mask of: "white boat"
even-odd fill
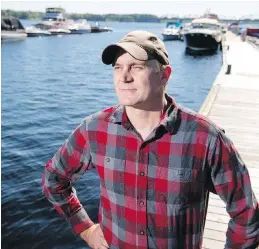
[[[62,8],[56,8],[52,7],[54,8],[46,8],[46,11],[44,16],[41,22],[35,25],[36,27],[42,29],[47,30],[52,34],[50,35],[71,34],[81,34],[90,33],[91,31],[91,26],[87,21],[86,19],[80,19],[77,21],[72,20],[67,18],[66,11]]]
[[[113,28],[111,27],[106,26],[101,29],[105,32],[113,32]]]
[[[106,32],[111,32],[113,31],[112,27],[106,27],[108,26],[102,27],[100,26],[99,22],[95,22],[97,23],[91,25],[91,33],[95,33]]]
[[[50,35],[70,34],[71,32],[69,29],[69,23],[66,17],[65,9],[57,7],[59,8],[51,7],[53,8],[46,8],[46,11],[44,16],[41,22],[34,25],[35,27],[40,29],[49,31],[52,34]]]
[[[175,21],[177,22],[167,22],[166,27],[163,31],[162,33],[163,39],[164,41],[169,40],[182,40],[182,32],[181,34],[182,27],[182,23],[179,21]]]
[[[216,51],[221,43],[223,35],[220,23],[215,19],[208,18],[204,17],[206,18],[199,18],[195,19],[191,22],[191,26],[184,32],[184,38],[186,45],[186,49],[190,51]]]
[[[76,21],[72,20],[67,21],[69,22],[68,27],[71,32],[71,34],[82,34],[91,33],[91,26],[86,19],[80,19]]]
[[[23,40],[28,37],[23,26],[19,20],[19,19],[10,16],[8,17],[3,17],[2,15],[1,20],[1,40],[2,42],[13,41]]]

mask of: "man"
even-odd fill
[[[231,217],[227,233],[226,249],[257,248],[259,225],[258,216],[258,205],[251,188],[248,172],[231,141],[227,138],[222,130],[204,117],[192,111],[179,107],[171,97],[166,94],[166,86],[172,70],[169,64],[168,54],[162,41],[152,33],[141,31],[133,31],[124,36],[120,41],[105,48],[101,57],[104,63],[113,65],[115,90],[121,105],[109,108],[86,118],[69,137],[53,158],[47,163],[43,178],[43,184],[46,195],[60,213],[65,216],[73,228],[75,234],[79,234],[93,249],[135,249],[157,248],[162,249],[202,249],[202,239],[206,216],[209,190],[217,193],[223,200]],[[100,179],[101,192],[99,214],[99,224],[93,223],[80,203],[71,184],[75,180],[92,168],[96,168]]]

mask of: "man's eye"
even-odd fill
[[[114,70],[120,70],[122,68],[119,66],[114,66]]]
[[[145,68],[141,66],[133,66],[131,69],[135,71],[139,71]]]

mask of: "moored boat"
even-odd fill
[[[114,30],[110,27],[101,27],[99,23],[100,22],[96,22],[94,26],[92,23],[91,28],[91,33],[95,33],[106,32],[110,32]]]
[[[1,40],[2,42],[13,41],[24,40],[26,37],[27,39],[27,35],[24,28],[19,19],[16,18],[11,16],[5,16],[7,17],[2,16],[1,19]]]
[[[259,38],[259,28],[247,28],[246,31],[246,35],[248,36],[255,37]]]
[[[36,24],[35,27],[38,28],[49,31],[52,34],[50,35],[55,35],[70,34],[71,32],[69,29],[69,25],[70,23],[67,18],[66,13],[64,9],[59,7],[52,7],[50,8],[46,8],[46,11],[44,16],[41,22]]]
[[[182,33],[181,33],[183,26],[182,28],[182,23],[179,21],[174,21],[176,22],[171,21],[166,23],[166,27],[163,31],[162,33],[163,39],[164,41],[171,40],[182,40]]]
[[[221,43],[223,34],[222,33],[221,27],[218,21],[218,20],[204,17],[206,18],[198,18],[193,20],[189,29],[188,30],[184,32],[184,38],[186,45],[186,49],[189,51],[193,52],[198,51],[196,52],[207,51],[216,51]]]
[[[74,20],[69,20],[69,25],[68,27],[71,32],[71,34],[82,34],[91,33],[91,26],[86,19],[78,19],[80,20],[72,21]]]
[[[102,29],[102,32],[112,32],[113,30],[113,28],[111,27],[106,26],[100,29]]]
[[[44,30],[48,30],[51,34],[51,35],[70,34],[81,34],[90,33],[91,31],[91,27],[89,23],[88,23],[86,19],[80,19],[76,21],[67,18],[67,15],[64,9],[59,7],[57,8],[53,7],[51,8],[46,8],[46,11],[44,16],[41,22],[36,24],[36,28],[39,28]]]

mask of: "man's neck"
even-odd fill
[[[162,103],[157,103],[157,104],[156,108],[147,110],[145,110],[138,108],[126,106],[126,112],[129,119],[131,123],[139,134],[140,134],[143,140],[145,140],[152,131],[157,127],[161,120],[161,118],[163,114],[166,109],[167,104],[167,100],[165,98],[160,102]]]

